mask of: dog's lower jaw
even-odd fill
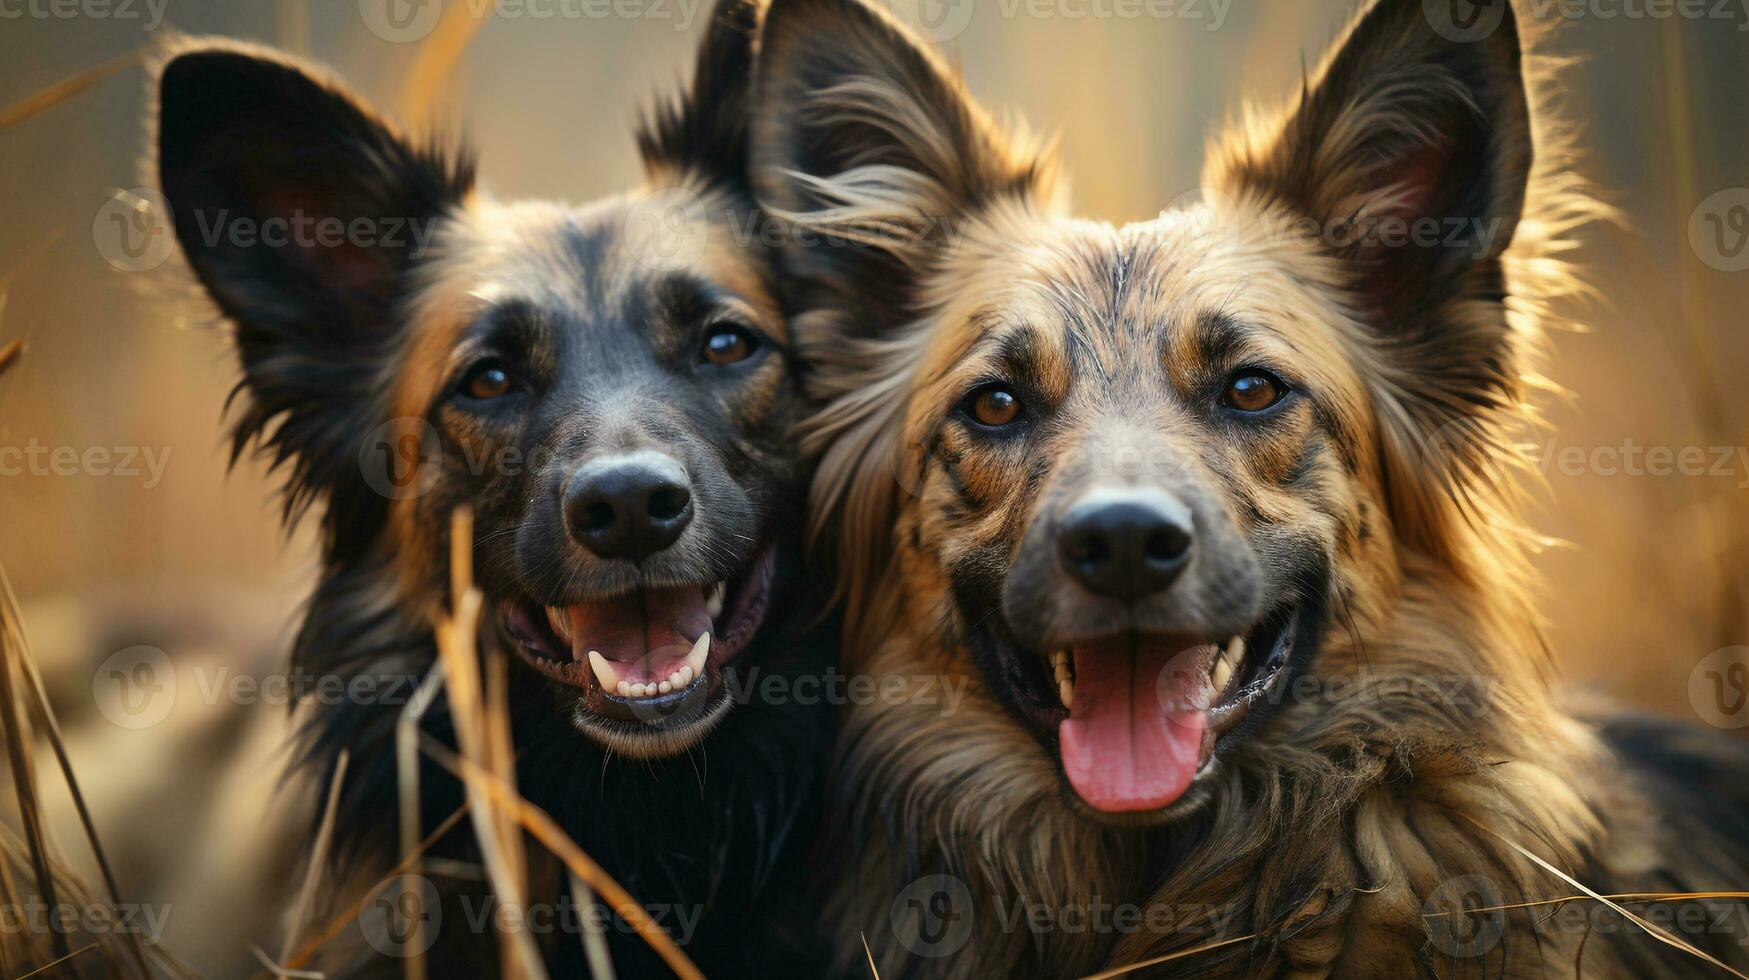
[[[573,705],[570,722],[580,734],[599,743],[610,751],[627,758],[641,761],[675,756],[690,750],[706,740],[714,729],[726,718],[734,707],[732,699],[721,691],[714,702],[683,728],[672,732],[657,730],[652,734],[635,735],[602,720],[580,704]]]

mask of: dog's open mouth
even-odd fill
[[[1218,642],[1131,633],[1080,642],[1049,655],[1061,765],[1073,789],[1091,808],[1113,814],[1158,811],[1178,801],[1213,761],[1218,741],[1236,728],[1253,708],[1285,680],[1297,631],[1298,611],[1290,609],[1266,617],[1248,633]]]
[[[643,589],[619,595],[584,599],[562,606],[542,606],[525,599],[506,599],[499,603],[500,623],[523,659],[543,675],[582,693],[583,707],[603,719],[672,731],[705,717],[720,698],[723,668],[753,639],[767,612],[775,566],[775,555],[767,550],[735,578],[702,584]]]

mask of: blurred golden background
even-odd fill
[[[163,298],[179,261],[119,250],[116,192],[140,188],[149,106],[145,75],[127,55],[179,31],[262,40],[332,65],[370,100],[411,122],[464,132],[480,152],[485,185],[497,195],[581,201],[634,184],[638,169],[629,133],[638,106],[684,75],[709,8],[699,0],[280,0],[0,0],[0,300],[0,342],[24,340],[25,356],[0,382],[0,559],[15,584],[106,840],[115,847],[121,883],[175,908],[164,940],[213,976],[243,969],[277,912],[249,896],[291,887],[286,866],[253,860],[254,840],[304,820],[297,793],[275,793],[286,710],[272,703],[237,712],[183,697],[170,720],[136,729],[106,722],[93,710],[95,666],[137,644],[243,675],[274,672],[315,560],[310,535],[282,532],[272,478],[252,459],[228,473],[222,409],[236,373],[221,330]],[[1572,312],[1587,331],[1558,335],[1553,375],[1573,396],[1553,404],[1538,448],[1549,484],[1535,524],[1559,542],[1543,554],[1551,642],[1571,683],[1694,721],[1690,673],[1712,651],[1749,642],[1749,415],[1740,391],[1749,360],[1749,2],[1659,5],[1631,0],[1520,0],[1521,16],[1560,23],[1548,50],[1578,57],[1556,102],[1583,131],[1587,173],[1626,220],[1588,230],[1576,259],[1599,289],[1596,300]],[[1059,134],[1081,214],[1119,221],[1145,218],[1197,188],[1204,138],[1246,98],[1276,100],[1293,92],[1351,4],[1345,0],[924,0],[924,16],[984,103]],[[225,753],[259,762],[217,784],[204,776],[203,759]]]

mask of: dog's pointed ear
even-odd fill
[[[773,0],[762,33],[752,152],[754,183],[760,202],[784,228],[786,271],[806,288],[827,290],[840,303],[861,306],[869,323],[899,327],[915,312],[917,279],[931,270],[932,256],[955,236],[955,224],[1004,196],[1047,196],[1050,182],[1047,164],[994,125],[964,91],[959,79],[898,22],[858,0]]]
[[[1478,18],[1469,37],[1459,25],[1433,16],[1423,0],[1377,0],[1358,17],[1278,131],[1262,139],[1236,140],[1216,163],[1219,186],[1266,194],[1316,221],[1324,241],[1356,262],[1355,281],[1365,309],[1385,324],[1433,311],[1463,289],[1470,272],[1490,266],[1511,242],[1523,208],[1532,155],[1530,119],[1518,32],[1509,0],[1457,0],[1451,7],[1472,6]]]
[[[654,178],[691,174],[735,187],[745,187],[755,58],[761,17],[761,0],[717,0],[704,40],[698,52],[691,85],[677,97],[659,101],[645,115],[636,132],[643,163]]]
[[[1416,486],[1447,499],[1464,497],[1476,477],[1506,454],[1499,423],[1521,403],[1524,341],[1507,314],[1504,254],[1515,236],[1525,205],[1533,158],[1532,124],[1519,33],[1510,0],[1461,0],[1449,5],[1412,0],[1376,0],[1363,10],[1289,113],[1276,124],[1249,125],[1220,144],[1205,180],[1226,198],[1255,201],[1295,216],[1278,227],[1316,228],[1314,249],[1335,259],[1355,312],[1373,341],[1364,352],[1383,425],[1394,510],[1405,534],[1436,525],[1446,506],[1434,499],[1414,499]]]
[[[265,437],[278,461],[294,465],[287,505],[296,506],[359,468],[353,446],[372,426],[373,393],[397,330],[397,304],[406,296],[412,269],[440,220],[471,188],[471,167],[413,147],[339,85],[265,50],[213,45],[180,52],[163,65],[158,76],[157,172],[178,242],[204,289],[234,325],[247,405],[233,430],[238,452],[254,437]]]
[[[908,377],[931,333],[931,285],[951,280],[951,256],[1001,203],[1038,211],[1053,206],[1050,165],[991,123],[939,59],[889,16],[857,0],[772,0],[761,33],[751,152],[755,196],[777,233],[792,327],[807,368],[810,393],[824,404],[807,431],[806,446],[823,452],[813,490],[811,541],[833,551],[841,595],[851,598],[850,621],[859,623],[870,577],[883,566],[897,506],[898,473],[918,465],[918,447],[901,445]]]

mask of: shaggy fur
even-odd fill
[[[431,614],[446,604],[449,516],[462,505],[474,512],[475,577],[493,612],[481,648],[509,660],[517,784],[659,920],[707,972],[809,972],[812,925],[802,859],[814,826],[832,715],[821,699],[758,696],[766,681],[818,682],[835,658],[835,631],[801,566],[797,522],[810,472],[791,434],[806,409],[794,354],[775,294],[771,253],[742,234],[753,213],[744,158],[758,5],[726,0],[716,10],[690,91],[654,110],[640,134],[647,186],[588,206],[500,202],[475,189],[471,161],[415,147],[330,78],[270,52],[204,42],[179,52],[160,70],[159,171],[190,266],[234,328],[242,372],[235,449],[259,443],[287,469],[288,515],[321,504],[323,571],[295,643],[294,666],[324,682],[376,681],[370,696],[321,699],[310,713],[301,762],[323,784],[349,752],[320,924],[372,890],[399,851],[394,727],[413,688],[435,664]],[[733,662],[713,660],[672,718],[630,718],[550,634],[541,607],[639,602],[649,590],[695,589],[729,581],[728,620],[764,611],[763,625]],[[689,481],[694,517],[672,545],[634,560],[588,550],[561,502],[581,466],[639,451],[678,460]],[[439,884],[442,925],[427,964],[433,976],[492,976],[501,965],[470,824],[461,821],[431,848],[427,874]],[[397,243],[242,245],[207,230],[220,222],[300,214],[403,230]],[[368,948],[353,926],[321,958],[329,975],[401,975],[402,960]],[[554,976],[583,973],[581,923],[574,914],[533,932]],[[435,764],[422,771],[421,825],[429,833],[462,804],[461,787]],[[562,915],[575,907],[562,866],[531,854],[532,903]],[[667,975],[622,920],[607,933],[618,977]],[[727,367],[706,359],[708,339],[726,328],[747,339],[751,354]],[[442,697],[424,721],[431,735],[454,744]],[[474,394],[483,365],[508,375],[501,394]],[[772,567],[769,591],[739,587]]]
[[[1450,42],[1432,29],[1420,0],[1368,2],[1297,100],[1280,112],[1250,111],[1210,148],[1203,204],[1120,228],[1066,217],[1048,156],[993,124],[939,60],[892,20],[855,0],[774,0],[764,30],[753,154],[760,201],[796,228],[784,257],[799,342],[819,366],[811,439],[826,454],[814,486],[816,539],[841,561],[854,671],[967,681],[971,693],[957,714],[924,703],[851,707],[842,736],[836,806],[860,859],[830,908],[847,969],[868,942],[881,977],[1070,976],[1172,956],[1163,976],[1692,976],[1701,964],[1595,905],[1577,921],[1534,909],[1451,917],[1452,911],[1574,894],[1532,854],[1602,893],[1741,887],[1748,878],[1743,744],[1649,721],[1584,722],[1559,704],[1537,619],[1518,497],[1525,470],[1515,443],[1531,412],[1548,306],[1579,287],[1559,260],[1572,229],[1594,216],[1541,92],[1550,67],[1527,56],[1513,11],[1481,41]],[[1282,688],[1216,744],[1213,759],[1181,800],[1157,813],[1104,815],[1077,799],[1057,761],[1056,724],[1064,718],[1044,657],[1105,621],[1224,637],[1290,611],[1298,618]],[[1105,609],[1061,579],[1043,549],[1066,504],[1100,480],[1167,486],[1195,514],[1197,556],[1172,595],[1143,609]],[[1221,400],[1231,377],[1265,367],[1289,392],[1267,411],[1240,418]],[[1019,394],[1022,421],[996,435],[969,421],[971,399],[994,381]],[[1113,905],[1139,914],[1114,930],[1030,925],[1033,905],[1065,916]],[[1749,964],[1741,930],[1688,927],[1681,938],[1740,968]],[[1397,243],[1371,232],[1425,218],[1441,235]],[[1741,907],[1690,902],[1723,916]]]

